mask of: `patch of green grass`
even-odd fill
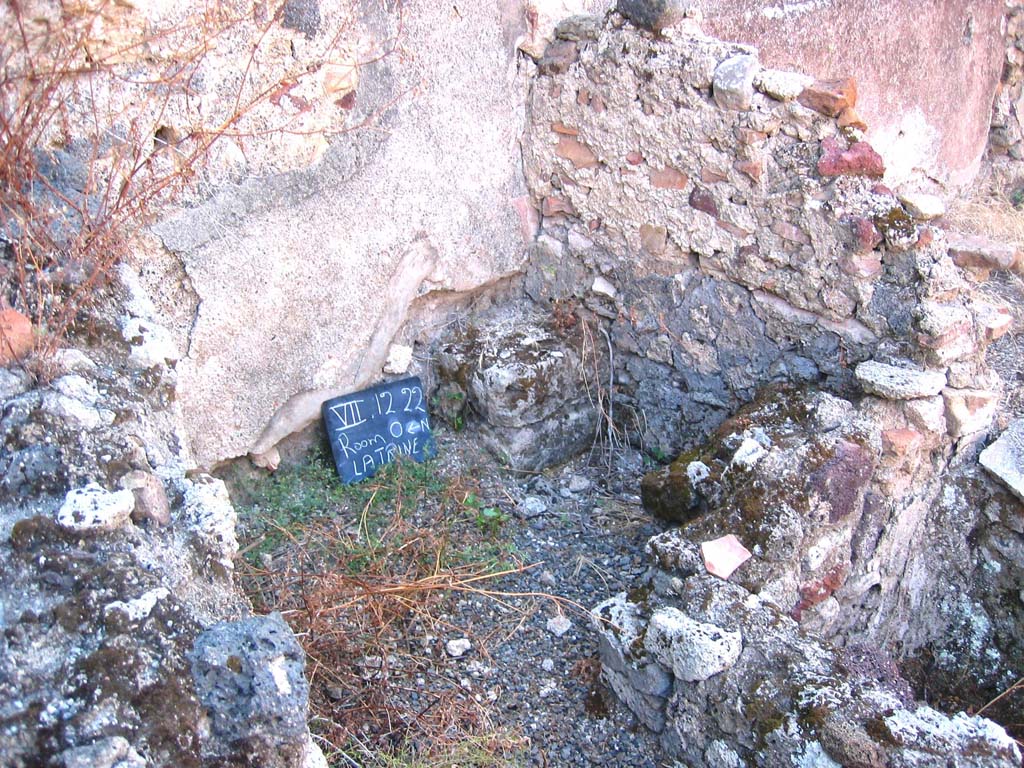
[[[358,519],[359,529],[369,557],[380,542],[380,537],[393,517],[413,509],[424,497],[444,495],[448,488],[447,480],[440,476],[433,461],[418,463],[406,460],[399,460],[385,466],[372,478],[353,485],[342,484],[332,463],[324,455],[317,455],[306,463],[283,468],[272,475],[257,489],[250,490],[254,499],[252,503],[239,509],[246,538],[254,542],[245,549],[245,557],[252,564],[258,564],[264,554],[272,552],[287,542],[296,526],[319,520],[339,519],[348,520]],[[346,557],[347,566],[358,567],[358,552],[355,559]]]
[[[507,541],[487,541],[466,545],[456,550],[452,550],[447,553],[447,564],[455,567],[462,566],[480,566],[485,573],[499,573],[513,569],[521,565],[521,558],[514,544]]]
[[[369,754],[357,744],[342,751],[325,755],[331,768],[350,768],[354,766],[369,768],[454,768],[458,766],[477,768],[517,768],[525,764],[525,740],[511,732],[497,730],[493,733],[476,735],[462,735],[454,742],[434,744],[426,753],[418,753],[408,748],[387,752],[377,752]]]
[[[511,518],[497,506],[486,506],[474,493],[470,493],[464,498],[463,505],[473,514],[473,521],[481,532],[491,537],[496,537],[505,523]]]

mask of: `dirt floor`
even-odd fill
[[[637,489],[646,463],[635,451],[619,451],[612,459],[596,453],[548,473],[516,473],[502,468],[466,434],[440,430],[438,457],[425,465],[399,464],[360,486],[341,487],[323,456],[306,466],[283,470],[268,480],[233,483],[239,504],[245,562],[242,583],[259,611],[281,610],[307,649],[312,687],[312,728],[333,765],[553,765],[662,766],[657,740],[600,683],[596,636],[587,611],[608,596],[630,588],[645,569],[643,544],[662,526],[641,508]]]

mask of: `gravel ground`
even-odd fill
[[[561,468],[540,474],[519,474],[504,470],[473,446],[472,437],[441,435],[440,444],[452,463],[467,462],[475,469],[486,469],[480,485],[485,499],[499,504],[512,515],[502,530],[530,569],[495,585],[509,592],[548,593],[566,602],[533,595],[512,601],[517,610],[502,610],[500,605],[486,599],[461,601],[453,624],[473,627],[474,636],[491,637],[485,656],[471,652],[453,662],[483,690],[497,693],[494,704],[499,721],[529,737],[529,766],[662,766],[657,738],[644,728],[598,679],[597,636],[583,612],[609,596],[632,587],[646,568],[642,550],[648,538],[663,529],[639,504],[639,483],[643,470],[639,453],[619,452],[609,467],[606,456],[584,457]]]
[[[445,490],[422,498],[408,518],[416,530],[444,530],[454,548],[501,553],[502,560],[525,565],[522,571],[476,583],[491,595],[460,590],[389,625],[384,639],[368,647],[335,650],[311,663],[334,670],[343,665],[359,671],[343,680],[344,692],[332,693],[324,674],[314,674],[314,699],[322,685],[317,712],[342,730],[319,729],[337,747],[339,739],[358,742],[358,748],[329,755],[334,765],[392,766],[375,752],[395,737],[436,745],[436,737],[457,743],[463,734],[493,734],[522,746],[513,762],[495,762],[498,766],[664,766],[657,739],[600,682],[596,635],[587,612],[602,600],[635,584],[646,568],[642,550],[648,538],[663,529],[639,504],[639,482],[645,467],[638,453],[619,450],[611,460],[596,454],[543,473],[518,473],[505,469],[476,443],[471,429],[455,434],[441,428],[438,432],[439,455],[427,468],[442,488],[473,488],[473,508],[444,498]],[[297,596],[295,575],[280,577],[295,560],[286,547],[273,553],[271,570],[244,585],[263,610],[281,610],[300,634],[308,600]],[[328,525],[352,528],[359,523],[358,505],[347,506],[328,507]],[[256,540],[258,515],[240,506],[242,543]],[[349,614],[326,629],[350,637],[359,635],[358,616]],[[483,533],[472,509],[500,510],[501,523]],[[387,718],[360,723],[358,713],[368,707],[388,710]],[[436,765],[493,765],[463,756]],[[325,469],[313,485],[332,484],[332,472]]]

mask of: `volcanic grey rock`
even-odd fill
[[[97,741],[87,746],[77,747],[64,751],[60,757],[64,768],[143,768],[147,765],[146,760],[133,749],[126,739],[120,736],[114,736]]]
[[[197,636],[189,659],[197,697],[208,713],[211,729],[202,744],[205,759],[214,760],[241,754],[249,756],[253,765],[299,765],[305,749],[309,689],[304,674],[305,657],[294,636],[279,614],[218,624]],[[229,744],[231,752],[223,752]]]
[[[209,475],[200,475],[191,482],[185,492],[183,511],[198,546],[224,574],[233,571],[233,559],[238,550],[235,527],[237,522],[237,516],[224,482]]]
[[[657,33],[683,20],[695,5],[694,0],[618,0],[616,10],[638,27]]]
[[[740,110],[749,109],[754,92],[754,78],[760,68],[760,64],[756,55],[745,54],[730,58],[722,62],[715,70],[713,85],[713,93],[715,101],[721,109]]]
[[[1019,498],[1024,502],[1024,419],[1017,419],[1004,431],[996,441],[982,451],[979,457],[980,464],[993,475],[1000,480]]]
[[[561,328],[555,319],[512,307],[499,314],[484,318],[443,344],[438,354],[442,381],[437,392],[449,401],[465,402],[479,419],[478,426],[487,448],[516,469],[538,470],[567,460],[593,443],[599,418],[597,394],[607,380],[604,345],[594,345],[593,333],[574,317]]]

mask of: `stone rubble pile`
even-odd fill
[[[223,481],[189,471],[192,460],[182,448],[173,398],[176,357],[159,325],[130,312],[109,326],[115,342],[85,351],[69,349],[55,355],[53,381],[36,387],[16,368],[0,371],[3,405],[0,421],[0,657],[0,763],[13,768],[41,764],[103,768],[128,768],[154,765],[323,766],[323,759],[306,726],[308,693],[302,649],[280,616],[257,617],[232,583],[236,515]]]

